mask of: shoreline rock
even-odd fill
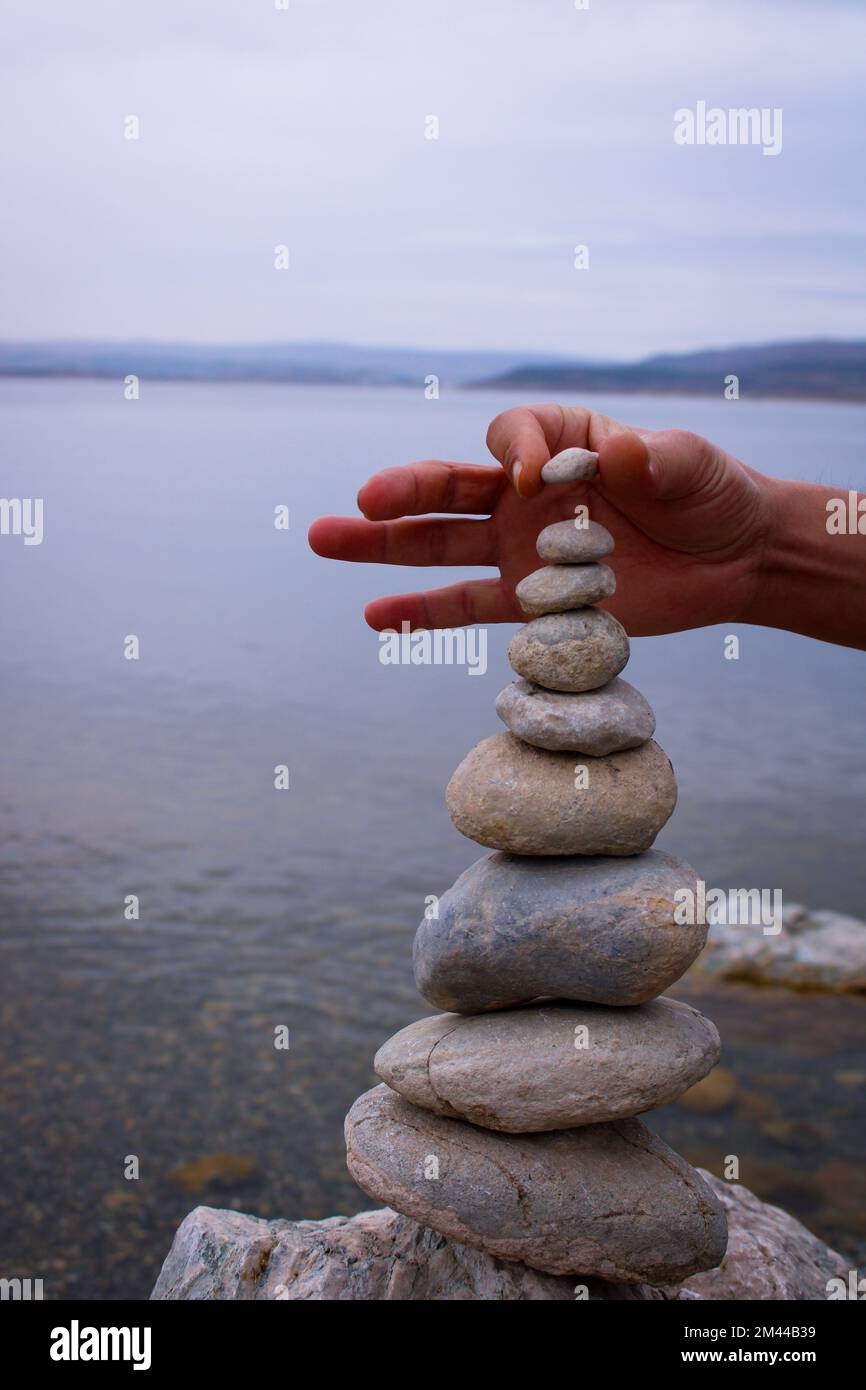
[[[547,1275],[520,1263],[501,1261],[443,1236],[386,1207],[317,1221],[268,1220],[230,1210],[198,1206],[180,1224],[150,1297],[156,1301],[574,1301],[584,1287],[589,1301],[778,1300],[824,1301],[830,1278],[847,1278],[849,1263],[780,1208],[762,1202],[745,1186],[726,1183],[703,1170],[698,1170],[728,1214],[728,1251],[718,1269],[691,1276],[681,1285],[656,1288],[643,1284],[621,1284],[582,1277]]]

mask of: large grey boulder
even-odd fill
[[[416,986],[423,997],[442,1010],[471,1013],[512,1006],[542,996],[615,1005],[638,1005],[660,994],[683,975],[706,942],[705,924],[679,924],[675,919],[677,892],[697,893],[698,875],[684,861],[656,849],[632,858],[525,858],[499,853],[487,855],[474,862],[438,902],[438,916],[424,917],[416,934],[413,953]]]
[[[503,1134],[424,1111],[381,1084],[356,1100],[346,1119],[347,1166],[364,1192],[447,1236],[501,1259],[514,1259],[551,1274],[585,1274],[619,1282],[667,1284],[720,1263],[726,1247],[726,1221],[716,1197],[694,1169],[635,1118],[547,1133]]]

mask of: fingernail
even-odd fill
[[[520,485],[520,478],[523,466],[521,462],[518,460],[514,462],[512,469],[512,478],[513,484],[519,496],[522,496]]]

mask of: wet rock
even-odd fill
[[[422,1111],[382,1084],[362,1096],[353,1105],[346,1120],[348,1170],[366,1193],[445,1235],[501,1259],[514,1259],[551,1274],[581,1273],[620,1282],[667,1284],[720,1263],[726,1247],[726,1225],[719,1202],[694,1170],[636,1119],[539,1134],[504,1135]]]
[[[683,861],[656,849],[634,858],[524,858],[498,853],[480,857],[439,900],[438,919],[423,919],[416,934],[413,955],[416,985],[421,995],[437,1008],[470,1013],[513,1006],[543,996],[613,1005],[636,1005],[655,997],[679,979],[699,953],[707,936],[705,924],[682,925],[674,921],[677,891],[697,892],[696,872]]]
[[[379,1049],[373,1065],[380,1078],[414,1105],[486,1128],[517,1133],[563,1129],[629,1117],[673,1101],[715,1066],[719,1056],[719,1035],[711,1022],[690,1006],[668,999],[657,999],[638,1008],[613,1009],[602,1006],[553,1003],[473,1016],[442,1014],[420,1020],[397,1033]]]
[[[566,563],[585,563],[601,560],[614,549],[614,539],[606,529],[597,523],[589,521],[584,525],[578,525],[575,520],[567,520],[547,526],[538,536],[536,548],[540,558],[549,564]]]
[[[649,741],[639,747],[598,758],[536,749],[507,732],[482,740],[459,765],[448,784],[446,799],[451,818],[461,833],[480,844],[524,856],[584,855],[627,856],[647,851],[676,805],[676,784],[669,759],[655,742]]]
[[[723,977],[807,989],[818,989],[836,992],[866,992],[866,921],[833,912],[812,912],[791,903],[783,912],[781,930],[776,935],[765,935],[761,925],[711,925],[706,951],[699,962],[700,969]]]
[[[604,687],[578,693],[550,691],[519,678],[501,692],[496,701],[496,712],[514,735],[534,746],[554,751],[574,751],[600,756],[638,746],[652,737],[655,727],[653,711],[642,694],[625,680],[616,677]]]
[[[554,691],[585,691],[605,685],[623,669],[629,658],[629,640],[621,624],[607,611],[592,606],[565,613],[544,615],[529,622],[514,635],[509,644],[507,655],[512,668],[527,680]]]
[[[617,587],[613,570],[602,564],[557,564],[543,567],[531,573],[518,583],[515,590],[518,601],[526,612],[538,615],[563,612],[594,604],[612,595]]]

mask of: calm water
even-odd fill
[[[341,1117],[370,1079],[372,1052],[390,1032],[427,1011],[411,983],[410,943],[427,894],[442,892],[479,851],[451,828],[443,803],[444,782],[471,744],[498,727],[492,701],[511,675],[503,656],[511,629],[491,629],[488,674],[471,678],[460,668],[385,668],[360,612],[366,597],[453,578],[450,573],[334,565],[308,552],[305,529],[318,513],[353,511],[356,490],[376,468],[427,456],[483,460],[487,420],[511,401],[473,392],[428,403],[419,391],[151,384],[130,404],[113,383],[3,382],[4,495],[45,498],[45,543],[0,538],[4,717],[0,763],[3,1057],[0,1076],[4,1153],[0,1185],[0,1274],[44,1277],[47,1297],[146,1296],[177,1223],[198,1200],[296,1219],[364,1207],[342,1164]],[[866,657],[792,635],[742,628],[740,662],[723,660],[721,629],[635,641],[628,675],[655,705],[661,742],[677,767],[681,804],[658,843],[686,855],[713,884],[781,887],[789,899],[866,916],[864,840]],[[740,1154],[743,1179],[855,1254],[866,1248],[862,1102],[866,1049],[863,1002],[714,985],[702,1004],[720,1025],[738,1097],[712,1115],[670,1107],[652,1122],[688,1155],[718,1170],[723,1154]],[[866,488],[866,408],[614,398],[593,403],[631,421],[698,429],[763,471]],[[221,1153],[209,1180],[184,1165]],[[273,790],[276,763],[290,766],[291,791]],[[273,530],[273,507],[290,506],[290,532]],[[140,637],[141,661],[123,660],[123,637]],[[124,921],[125,895],[140,896],[141,920]],[[274,1051],[274,1027],[290,1027],[291,1051]],[[125,1156],[139,1157],[140,1181],[123,1181]]]

